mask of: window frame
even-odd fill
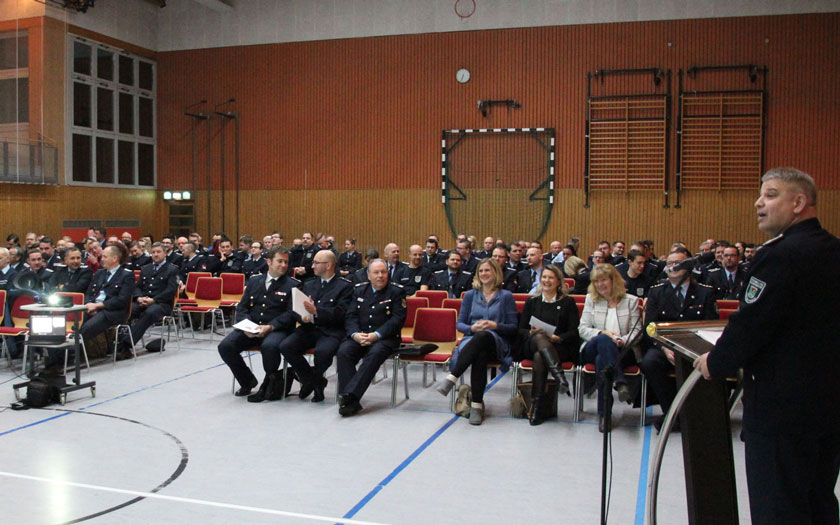
[[[65,184],[79,186],[148,189],[157,189],[157,89],[157,65],[154,60],[78,35],[68,33],[66,49],[65,108]],[[76,181],[73,177],[73,159],[72,142],[74,134],[90,135],[92,139],[91,162],[91,181]],[[76,126],[74,122],[73,85],[76,81],[91,86],[91,127]],[[97,182],[97,137],[113,140],[112,182]],[[119,141],[132,142],[133,164],[133,180],[131,184],[119,184]],[[99,88],[111,90],[112,120],[112,131],[99,129],[98,111],[99,107],[98,92]],[[153,146],[152,167],[152,185],[140,185],[138,143]],[[76,43],[91,46],[91,64],[90,75],[74,72],[74,52]],[[152,100],[152,137],[140,136],[139,131],[140,107],[139,100],[141,96]],[[129,94],[132,99],[132,133],[120,133],[120,111],[119,106],[120,94]],[[100,50],[112,53],[112,81],[99,78],[97,57]],[[119,83],[119,60],[121,56],[131,58],[133,67],[133,85],[129,86]],[[139,89],[139,70],[141,62],[150,64],[152,73],[152,90]]]

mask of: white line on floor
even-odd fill
[[[156,493],[130,490],[59,480],[0,471],[0,476],[47,483],[78,488],[82,488],[146,498],[186,503],[266,514],[306,519],[316,521],[321,521],[333,523],[342,523],[350,525],[384,525],[379,523],[318,515],[293,512],[249,506],[172,496]]]

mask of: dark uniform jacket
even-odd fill
[[[529,293],[531,290],[534,284],[532,280],[531,273],[532,270],[530,268],[526,268],[518,273],[517,278],[518,282],[517,289],[517,293]]]
[[[302,267],[305,269],[305,274],[297,277],[303,280],[313,277],[312,266],[313,259],[318,250],[317,245],[313,243],[309,248],[304,248],[302,245],[293,247],[290,251],[290,257],[289,268]]]
[[[359,252],[354,250],[353,252],[343,252],[338,259],[338,266],[340,270],[349,272],[348,276],[362,267],[362,256]]]
[[[317,330],[323,334],[343,339],[345,334],[344,325],[346,313],[351,306],[353,295],[353,285],[336,274],[323,288],[321,284],[321,279],[317,277],[303,283],[302,291],[314,301],[317,312],[312,323],[302,323],[300,328],[304,330]],[[298,315],[294,314],[297,321],[302,321]]]
[[[427,267],[423,266],[416,268],[411,268],[409,265],[401,266],[395,271],[395,275],[391,282],[398,284],[403,288],[406,296],[414,295],[418,291],[422,285],[430,286],[432,275],[430,271]]]
[[[261,256],[260,258],[256,260],[252,258],[246,259],[242,262],[242,272],[247,279],[255,275],[262,273],[267,273],[268,264],[266,258]]]
[[[427,252],[424,252],[424,265],[429,268],[430,272],[432,273],[446,268],[446,257],[439,251],[430,256]]]
[[[7,290],[7,300],[8,298],[8,293],[12,287],[12,280],[17,272],[8,264],[6,274],[0,272],[0,290]]]
[[[389,282],[398,282],[397,280],[403,271],[408,268],[408,264],[399,260],[393,267],[393,269],[391,263],[387,263],[387,267],[389,276]]]
[[[164,262],[156,273],[154,262],[143,267],[134,288],[133,297],[151,297],[154,301],[170,310],[172,306],[175,295],[178,291],[179,269],[173,264]]]
[[[105,314],[108,321],[114,324],[125,321],[131,301],[135,283],[133,271],[120,267],[116,271],[111,279],[106,284],[110,271],[104,268],[99,269],[94,275],[86,292],[85,303],[95,302],[101,290],[105,290],[104,308],[99,312]]]
[[[479,259],[472,255],[468,260],[462,260],[462,265],[461,270],[467,273],[474,274],[476,269],[478,265]]]
[[[234,255],[236,254],[232,254],[223,261],[222,261],[220,256],[212,256],[207,259],[216,259],[218,262],[214,268],[213,273],[217,276],[222,273],[242,273],[242,260]]]
[[[448,269],[438,271],[433,274],[432,289],[449,291],[449,298],[461,298],[462,293],[472,289],[472,285],[473,275],[464,271],[460,270],[450,278],[450,273]]]
[[[840,317],[836,308],[840,295],[840,258],[825,255],[840,253],[840,240],[822,228],[818,220],[814,217],[790,226],[783,234],[766,242],[751,263],[738,311],[729,317],[727,326],[707,360],[711,376],[721,378],[731,376],[742,366],[744,374],[743,384],[744,428],[752,432],[781,433],[840,432],[840,390],[837,386],[840,369],[836,337],[840,330]]]
[[[380,291],[376,291],[370,283],[362,283],[355,286],[353,302],[347,312],[345,321],[346,333],[348,337],[358,332],[368,333],[378,332],[382,342],[394,347],[400,346],[400,332],[407,315],[406,310],[405,291],[398,285],[390,282]]]
[[[61,264],[61,257],[56,250],[51,258],[45,260],[45,267],[49,269],[54,271],[57,265]]]
[[[640,275],[634,278],[629,276],[629,264],[624,263],[615,268],[624,280],[627,293],[643,298],[647,297],[649,290],[656,282],[652,274],[648,270],[647,264]]]
[[[518,285],[518,272],[506,266],[503,269],[503,279],[502,288],[511,292],[514,293],[516,292]]]
[[[270,324],[274,331],[284,331],[289,332],[294,330],[296,320],[292,313],[292,289],[301,286],[299,281],[287,275],[281,276],[273,281],[266,291],[266,279],[270,276],[266,273],[252,276],[247,282],[245,290],[241,299],[236,308],[236,319],[239,321],[247,319],[257,324],[263,325]]]
[[[72,273],[66,265],[56,265],[56,269],[51,277],[48,285],[50,290],[56,292],[66,292],[85,293],[92,279],[93,275],[87,265],[82,265]]]
[[[365,283],[369,281],[367,273],[367,267],[363,267],[352,274],[348,276],[348,280],[353,284]]]
[[[709,270],[707,276],[706,283],[716,289],[716,299],[737,300],[745,282],[746,270],[739,266],[734,274],[732,283],[729,282],[726,269],[722,267]]]
[[[166,261],[179,267],[180,267],[183,256],[180,252],[174,250],[167,255],[166,256]]]
[[[179,279],[185,284],[187,280],[187,274],[193,272],[209,272],[207,261],[210,256],[196,255],[190,259],[183,258],[179,270]]]
[[[650,288],[645,307],[645,315],[644,320],[645,326],[652,322],[670,322],[693,321],[719,319],[715,301],[715,289],[709,286],[692,281],[688,287],[686,295],[681,306],[677,297],[675,288],[667,281],[663,281]],[[645,335],[645,347],[660,346],[652,339]]]
[[[152,262],[152,258],[148,255],[142,254],[137,257],[131,256],[125,264],[125,268],[133,271],[142,269],[142,267]]]
[[[518,273],[528,268],[526,263],[520,260],[518,263],[513,263],[509,261],[507,264],[508,268],[512,269]]]

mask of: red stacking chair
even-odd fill
[[[527,293],[515,293],[513,294],[515,301],[526,301],[531,295]]]
[[[416,292],[415,297],[426,297],[429,301],[429,307],[434,308],[441,308],[443,300],[448,297],[448,293],[444,290],[420,290]]]
[[[222,280],[223,286],[221,306],[236,306],[240,301],[245,289],[245,278],[244,274],[238,273],[223,273],[219,275]]]
[[[198,279],[195,291],[195,306],[187,305],[180,307],[180,311],[189,313],[193,312],[202,314],[202,325],[205,314],[210,313],[212,317],[211,328],[211,333],[215,332],[216,322],[216,314],[218,313],[221,319],[223,331],[225,329],[224,318],[220,308],[221,304],[222,296],[223,283],[221,278],[207,277],[202,277]],[[190,317],[190,329],[194,333],[194,329],[191,315]]]
[[[572,278],[564,278],[564,282],[567,289],[574,289],[575,285],[575,280]]]
[[[457,342],[456,324],[458,315],[456,310],[447,308],[419,308],[416,312],[413,339],[414,344],[421,344],[432,343],[437,345],[438,349],[424,356],[395,356],[392,383],[392,406],[396,405],[396,393],[398,386],[398,372],[402,365],[405,393],[405,399],[409,398],[407,375],[406,368],[410,363],[422,363],[424,367],[423,382],[425,388],[433,384],[427,382],[427,371],[428,365],[442,364],[447,365],[450,361]],[[435,375],[433,371],[433,383]]]
[[[13,326],[9,327],[0,326],[0,336],[2,336],[2,345],[3,351],[7,356],[10,365],[11,367],[11,359],[5,337],[15,337],[28,333],[29,312],[21,309],[22,306],[35,303],[34,297],[27,295],[20,295],[14,302],[11,309],[10,314]],[[2,309],[2,314],[0,314],[0,323],[5,318],[6,290],[0,290],[0,309]],[[21,374],[25,373],[26,360],[22,360],[22,365]]]
[[[462,303],[462,299],[456,299],[452,298],[452,299],[448,298],[443,301],[442,308],[448,308],[455,309],[460,315],[460,311]]]
[[[423,308],[429,306],[428,298],[424,297],[408,297],[406,300],[407,313],[406,320],[401,331],[401,339],[403,344],[411,344],[413,340],[413,332],[416,312],[418,308]]]

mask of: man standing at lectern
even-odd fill
[[[746,467],[753,524],[800,523],[839,524],[840,514],[834,490],[840,470],[840,391],[836,383],[840,373],[840,356],[837,338],[840,333],[840,317],[836,308],[840,290],[840,259],[823,255],[840,253],[840,240],[821,227],[816,210],[817,189],[811,176],[792,168],[775,168],[763,175],[760,195],[755,204],[760,230],[773,237],[758,251],[747,273],[739,311],[733,315],[713,350],[697,359],[693,365],[708,379],[729,377],[742,367],[744,372],[743,419]]]

